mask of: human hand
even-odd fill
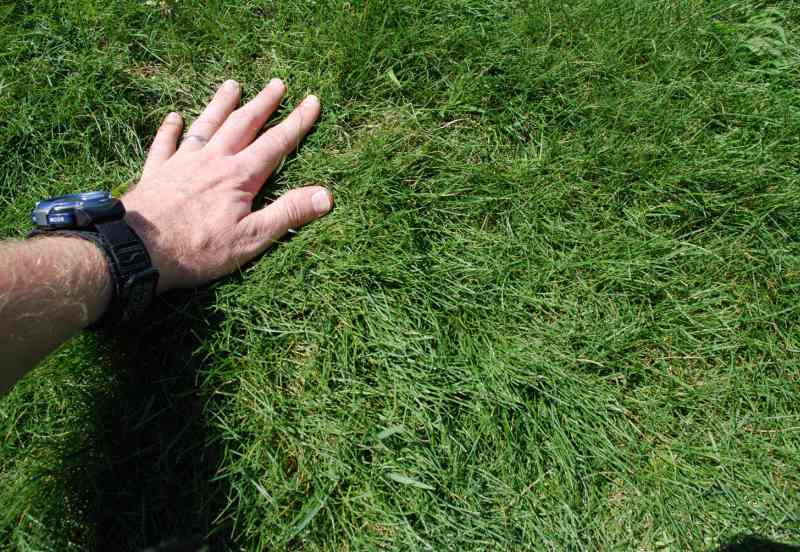
[[[235,81],[228,81],[221,86],[203,112],[191,126],[178,147],[177,142],[183,127],[181,116],[173,112],[164,120],[153,142],[139,183],[121,198],[127,210],[126,220],[146,244],[154,265],[160,272],[158,291],[201,285],[231,272],[261,253],[290,229],[301,226],[328,212],[332,206],[332,196],[325,187],[313,186],[291,190],[269,205],[257,211],[252,210],[253,200],[265,181],[286,155],[292,152],[309,131],[320,114],[320,105],[317,97],[309,96],[283,121],[256,138],[258,133],[278,106],[285,92],[285,85],[278,79],[273,79],[257,96],[239,109],[240,87]]]

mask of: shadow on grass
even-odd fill
[[[715,552],[800,552],[800,546],[779,543],[754,535],[746,535],[737,537],[714,551]]]
[[[204,412],[205,397],[196,382],[204,360],[194,354],[201,342],[214,331],[220,321],[208,307],[213,302],[214,290],[207,289],[168,296],[160,301],[152,314],[138,328],[107,338],[109,358],[103,360],[117,382],[110,392],[93,398],[94,433],[89,440],[91,446],[72,461],[82,463],[76,490],[86,510],[82,513],[97,550],[165,551],[230,550],[237,548],[230,538],[230,528],[215,520],[224,510],[228,489],[215,476],[221,453],[219,442]]]
[[[203,359],[193,353],[218,328],[223,316],[211,310],[215,295],[212,287],[198,290],[174,293],[161,300],[138,326],[102,339],[107,345],[107,358],[99,359],[116,381],[110,392],[93,397],[92,409],[94,434],[88,438],[89,447],[66,455],[64,461],[71,496],[66,501],[77,505],[70,514],[83,519],[97,551],[188,552],[243,549],[233,541],[230,523],[222,519],[230,489],[225,479],[216,477],[222,454],[219,434],[210,423],[203,408],[209,398],[203,395],[197,379],[205,367]],[[254,202],[255,209],[263,207],[277,186],[279,174],[272,173]],[[223,279],[227,283],[240,281],[242,277],[240,273]],[[276,245],[291,240],[290,233],[277,241]],[[296,150],[285,159],[289,163],[296,155]]]

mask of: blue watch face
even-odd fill
[[[108,192],[102,191],[95,191],[84,193],[64,195],[37,202],[31,216],[33,222],[39,229],[60,229],[83,228],[99,221],[121,219],[125,212],[122,203]]]

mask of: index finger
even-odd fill
[[[284,121],[268,130],[257,139],[249,146],[236,155],[247,164],[253,167],[259,178],[259,184],[269,176],[282,159],[296,149],[300,142],[312,128],[319,116],[321,108],[317,96],[310,95],[297,106]]]

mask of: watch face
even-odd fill
[[[31,216],[32,221],[41,229],[59,229],[84,228],[101,221],[121,219],[125,212],[121,202],[116,198],[112,197],[109,192],[99,191],[84,193],[64,195],[37,202]]]

